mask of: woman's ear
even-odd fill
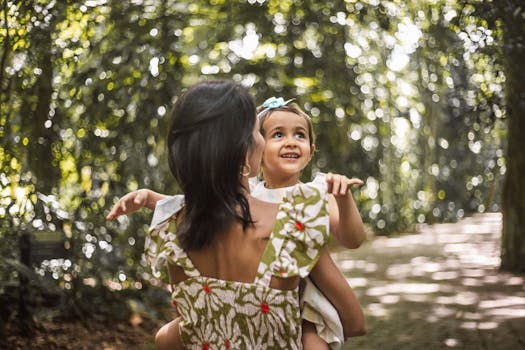
[[[310,160],[312,159],[316,149],[315,144],[312,144],[311,147]]]

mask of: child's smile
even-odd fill
[[[292,152],[288,152],[281,155],[282,158],[295,159],[297,159],[301,156],[297,153]]]

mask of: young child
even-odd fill
[[[308,115],[301,110],[297,104],[274,97],[267,100],[258,110],[261,130],[266,142],[261,167],[264,180],[255,185],[251,195],[264,200],[279,202],[285,189],[298,183],[300,175],[312,158],[315,150],[315,142],[312,122]],[[349,316],[341,312],[340,300],[336,297],[327,296],[329,303],[309,279],[305,278],[306,283],[302,296],[303,338],[304,349],[318,349],[330,345],[331,349],[339,349],[345,339],[349,336],[362,334],[362,330],[347,328],[359,327],[359,321],[345,319]],[[349,179],[343,175],[319,174],[313,181],[324,181],[328,184],[329,198],[330,230],[340,244],[348,248],[358,248],[364,239],[364,230],[362,221],[349,189],[354,185],[361,185],[363,181],[356,179]],[[318,270],[327,277],[328,283],[341,274],[326,251],[318,262],[313,274]],[[356,298],[353,306],[361,308]]]
[[[261,130],[266,142],[261,165],[264,181],[252,184],[252,196],[270,202],[280,202],[287,187],[297,184],[301,173],[311,160],[315,149],[315,142],[312,124],[309,116],[290,100],[285,101],[281,98],[269,98],[258,110]],[[311,275],[334,288],[327,288],[335,292],[325,297],[307,277],[302,297],[303,336],[302,341],[304,349],[339,349],[347,337],[365,334],[366,328],[361,308],[351,289],[325,249]],[[317,176],[314,182],[327,182],[329,195],[330,230],[340,244],[348,248],[358,248],[364,239],[364,230],[361,218],[349,190],[354,185],[361,185],[362,181],[335,174],[322,174]],[[108,220],[144,207],[154,209],[158,200],[166,197],[149,190],[142,189],[131,193],[120,199],[108,216]],[[344,312],[350,307],[353,312]]]

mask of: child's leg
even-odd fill
[[[328,344],[317,334],[316,329],[314,324],[308,321],[303,320],[302,325],[302,344],[304,350],[329,350]]]
[[[158,350],[185,350],[185,349],[180,338],[179,327],[179,322],[181,321],[181,317],[177,317],[177,318],[161,327],[157,333],[155,339],[156,346]]]

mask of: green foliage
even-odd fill
[[[411,229],[416,223],[452,220],[471,212],[500,210],[499,182],[506,169],[502,149],[505,136],[503,93],[504,77],[501,66],[501,31],[496,21],[490,22],[474,12],[474,8],[452,0],[418,1],[243,1],[112,0],[79,2],[57,1],[5,2],[0,12],[0,90],[0,186],[0,250],[5,258],[19,260],[18,241],[24,231],[37,236],[44,231],[61,231],[70,255],[37,263],[38,274],[53,281],[82,313],[94,312],[85,296],[95,289],[114,290],[141,289],[148,283],[159,283],[140,256],[150,215],[142,212],[110,223],[104,217],[117,197],[143,186],[165,193],[176,193],[178,188],[168,171],[164,141],[169,107],[183,90],[200,79],[233,79],[252,86],[258,102],[276,94],[296,98],[313,118],[317,136],[317,155],[303,176],[308,179],[314,171],[333,171],[364,179],[367,185],[354,193],[364,219],[376,232],[387,233]],[[3,263],[0,270],[1,280],[15,281],[18,273]]]

